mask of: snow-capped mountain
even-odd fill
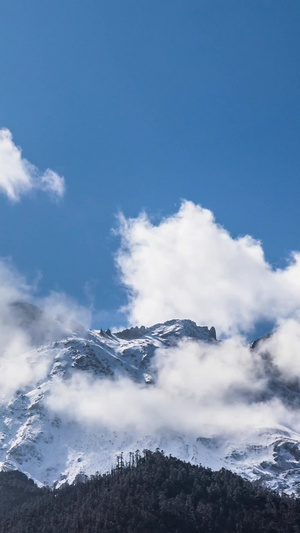
[[[138,449],[162,449],[167,453],[193,463],[200,463],[213,469],[227,468],[250,479],[257,480],[273,488],[300,494],[300,434],[286,426],[264,427],[240,434],[236,440],[224,435],[208,437],[200,426],[198,435],[191,436],[181,429],[177,431],[163,428],[153,433],[142,428],[138,433],[127,428],[89,422],[85,424],[72,415],[62,416],[51,407],[49,397],[60,393],[55,384],[69,382],[73,376],[87,376],[97,383],[123,378],[137,385],[139,389],[156,387],[156,370],[155,359],[157,349],[169,350],[186,339],[208,345],[217,344],[215,329],[198,326],[190,320],[173,320],[147,328],[143,327],[127,329],[116,333],[106,330],[86,330],[78,325],[66,328],[59,320],[45,318],[42,312],[33,306],[18,303],[11,307],[11,313],[19,328],[25,328],[31,342],[29,351],[26,356],[33,366],[44,360],[46,369],[41,377],[14,392],[9,399],[3,397],[0,407],[1,411],[0,428],[1,445],[0,452],[1,469],[19,469],[40,484],[59,485],[92,474],[109,470],[115,463],[117,454],[123,452],[124,457]],[[280,396],[285,402],[300,406],[300,392],[294,387],[289,387],[283,383],[266,355],[264,363],[269,373],[268,387],[263,394],[271,397]],[[252,349],[257,350],[257,342]],[[73,404],[73,412],[78,407]]]

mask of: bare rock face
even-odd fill
[[[214,326],[212,326],[209,331],[209,333],[212,339],[213,338],[215,340],[217,340],[216,334],[216,330]]]
[[[144,326],[138,327],[137,326],[135,327],[128,328],[118,332],[115,334],[118,338],[127,340],[138,339],[145,335],[148,331]]]

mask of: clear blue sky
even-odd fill
[[[37,200],[27,197],[12,206],[4,195],[0,195],[0,256],[12,256],[17,267],[31,279],[41,270],[40,290],[43,294],[52,289],[63,290],[84,302],[84,286],[88,281],[96,297],[96,307],[112,313],[125,301],[125,295],[118,283],[113,257],[119,240],[110,233],[119,209],[127,216],[137,216],[142,208],[157,217],[175,212],[183,197],[213,210],[218,221],[235,236],[247,233],[263,241],[267,259],[275,266],[280,266],[291,250],[300,249],[300,149],[300,3],[295,0],[216,0],[212,1],[118,0],[33,0],[0,1],[0,126],[11,129],[16,144],[22,147],[24,157],[42,169],[49,167],[65,177],[67,190],[64,199],[57,205],[41,194]]]

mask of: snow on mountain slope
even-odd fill
[[[34,363],[41,360],[47,361],[47,370],[42,379],[17,391],[9,400],[3,399],[0,405],[0,469],[19,469],[40,484],[57,485],[90,475],[98,471],[105,472],[115,465],[117,454],[123,452],[125,457],[136,450],[160,448],[167,453],[188,461],[217,469],[225,467],[250,479],[255,479],[273,488],[300,494],[300,434],[287,427],[279,426],[244,432],[233,439],[228,435],[207,436],[207,432],[200,426],[197,437],[179,430],[162,428],[158,431],[131,431],[127,428],[95,423],[87,420],[85,424],[70,416],[62,416],[49,407],[48,399],[55,389],[56,380],[67,382],[75,375],[93,376],[94,383],[124,377],[141,387],[156,387],[155,351],[162,348],[166,350],[177,345],[183,338],[210,345],[216,342],[214,328],[200,327],[190,320],[173,320],[147,328],[132,328],[113,334],[109,331],[87,331],[80,327],[66,329],[56,322],[47,322],[46,328],[39,312],[29,306],[22,309],[18,306],[19,321],[23,325],[25,320],[27,331],[33,330],[31,351],[26,356]],[[284,397],[287,402],[300,405],[300,393],[282,384],[274,369],[270,369],[271,376],[268,394]],[[46,330],[43,338],[42,328]]]
[[[122,450],[130,451],[146,447],[161,446],[155,439],[145,436],[138,442],[125,432],[119,434],[106,428],[94,428],[88,425],[83,432],[81,424],[74,421],[63,421],[49,410],[45,402],[54,381],[58,377],[64,380],[71,378],[74,372],[88,373],[100,379],[123,375],[134,381],[150,385],[153,379],[149,369],[156,348],[166,347],[176,344],[178,339],[187,336],[208,342],[213,340],[208,328],[200,328],[190,321],[178,321],[174,320],[148,328],[132,328],[113,335],[108,331],[88,331],[74,332],[59,330],[60,339],[32,348],[29,358],[34,361],[43,359],[49,362],[47,376],[35,386],[18,391],[7,404],[1,405],[0,434],[1,443],[0,458],[2,469],[19,469],[40,483],[51,485],[56,482],[67,481],[71,482],[80,474],[91,474],[98,470],[105,471],[115,464],[115,454]],[[37,325],[40,326],[40,313],[31,306],[24,309],[18,306],[17,313],[26,326],[34,331],[33,339],[36,340]],[[55,329],[47,324],[46,340],[49,341],[49,331]]]

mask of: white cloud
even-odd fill
[[[49,296],[41,298],[36,296],[36,284],[29,284],[26,280],[18,271],[10,259],[0,259],[0,399],[0,403],[7,400],[7,395],[13,395],[19,388],[33,385],[46,376],[55,353],[51,350],[37,351],[39,346],[69,335],[75,330],[85,334],[85,326],[90,327],[91,311],[62,293],[52,292]],[[28,304],[28,301],[39,306]]]
[[[45,309],[48,315],[53,317],[57,317],[66,328],[79,327],[89,328],[92,321],[92,308],[89,306],[85,306],[80,304],[73,298],[62,292],[51,291],[48,296],[35,300],[37,304],[43,309]]]
[[[300,382],[300,317],[297,318],[292,318],[281,322],[277,330],[259,346],[259,349],[262,354],[266,353],[270,354],[273,363],[278,369],[283,379],[287,382]]]
[[[65,189],[65,185],[64,178],[61,177],[56,173],[50,169],[47,169],[44,174],[41,178],[40,188],[45,191],[52,193],[55,197],[60,198],[64,195]]]
[[[24,300],[28,299],[31,290],[30,286],[24,277],[18,271],[10,258],[0,258],[0,307],[5,306],[10,302],[20,300]]]
[[[129,302],[126,309],[131,324],[148,325],[174,318],[191,318],[201,325],[215,325],[220,334],[229,335],[238,332],[249,332],[259,320],[275,321],[292,316],[300,306],[300,253],[293,253],[285,269],[274,269],[265,259],[261,243],[249,236],[234,238],[221,226],[217,224],[212,213],[198,205],[184,201],[178,213],[162,220],[158,225],[153,225],[145,213],[134,219],[121,218],[120,229],[122,241],[117,261],[122,280],[128,290]]]
[[[257,353],[252,351],[241,339],[236,338],[217,344],[206,344],[202,342],[185,341],[175,347],[157,351],[154,359],[157,372],[156,385],[146,386],[140,385],[126,378],[97,380],[81,373],[74,374],[69,381],[56,380],[46,403],[59,415],[93,427],[108,428],[113,431],[127,431],[131,436],[152,435],[165,430],[178,434],[211,436],[224,435],[239,437],[241,431],[252,431],[258,428],[274,427],[289,423],[299,430],[299,410],[286,407],[280,398],[268,393],[268,377],[265,372],[264,363]]]
[[[9,259],[0,259],[0,343],[1,347],[0,356],[0,402],[8,394],[12,394],[20,387],[30,383],[34,383],[35,378],[40,375],[40,367],[45,363],[37,364],[32,363],[30,354],[31,346],[30,338],[26,329],[21,327],[14,313],[12,302],[29,300],[32,289],[25,279],[17,270]]]
[[[8,197],[12,202],[16,202],[20,200],[21,196],[26,194],[35,189],[44,191],[50,193],[56,198],[60,198],[64,195],[65,189],[65,183],[64,178],[60,176],[51,169],[47,169],[43,174],[33,165],[28,161],[22,157],[21,149],[14,144],[11,132],[5,128],[0,130],[0,191]]]

